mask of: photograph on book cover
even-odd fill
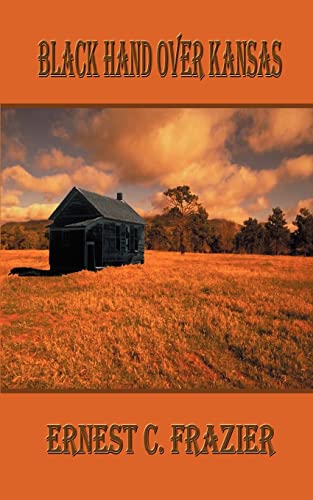
[[[1,387],[3,392],[84,391],[112,392],[117,391],[231,392],[236,391],[309,391],[313,389],[313,306],[312,301],[313,279],[313,107],[243,107],[45,106],[36,107],[3,106],[1,113],[1,142],[2,176],[1,274],[4,302],[1,318],[2,354]]]

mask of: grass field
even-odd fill
[[[48,268],[48,251],[0,251],[2,302],[1,324],[2,350],[1,385],[3,390],[13,389],[44,390],[208,390],[304,390],[313,388],[313,258],[198,254],[180,254],[147,251],[145,265],[105,269],[97,273],[85,271],[61,277],[29,277],[7,276],[8,271],[15,266]]]

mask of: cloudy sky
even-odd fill
[[[39,108],[1,109],[2,137],[2,221],[11,221],[47,218],[71,188],[76,186],[115,197],[116,191],[122,191],[126,200],[142,214],[160,213],[164,205],[163,190],[187,183],[207,209],[210,218],[222,217],[242,223],[249,215],[265,221],[273,206],[278,205],[284,210],[290,223],[300,207],[306,206],[313,211],[313,109],[274,109],[116,108]]]

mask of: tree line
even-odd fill
[[[50,221],[43,220],[43,221],[13,222],[3,224],[1,228],[1,248],[10,250],[17,249],[47,249],[49,246],[49,241],[47,225]]]
[[[197,195],[193,194],[188,186],[179,186],[168,190],[164,193],[168,203],[163,213],[146,219],[145,240],[147,249],[184,252],[217,253],[237,253],[283,255],[298,255],[313,256],[313,214],[306,208],[301,209],[293,222],[296,228],[294,232],[290,232],[283,211],[278,207],[274,207],[266,222],[260,222],[254,218],[248,218],[242,225],[223,219],[209,219],[209,215],[199,200]],[[22,223],[6,223],[1,228],[1,249],[47,249],[49,245],[48,231],[47,226],[50,221],[31,221]]]
[[[296,228],[294,232],[290,232],[283,212],[280,207],[275,207],[265,223],[250,217],[241,225],[222,219],[210,219],[206,210],[199,202],[197,195],[191,193],[189,186],[180,186],[167,190],[164,194],[168,200],[168,204],[162,215],[158,215],[149,219],[146,229],[146,247],[150,249],[186,252],[240,253],[280,255],[298,255],[313,256],[313,214],[306,208],[301,209],[293,222]]]

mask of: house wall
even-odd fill
[[[66,205],[58,217],[54,219],[54,224],[61,226],[81,221],[88,219],[92,219],[100,215],[97,210],[89,204],[80,193],[74,193],[72,197]]]
[[[102,243],[102,266],[109,265],[113,265],[133,263],[143,263],[144,259],[144,225],[127,223],[109,220],[104,220],[103,222],[99,223],[87,231],[87,241],[94,241],[96,246],[96,255],[101,243]],[[137,230],[137,239],[135,236]]]

